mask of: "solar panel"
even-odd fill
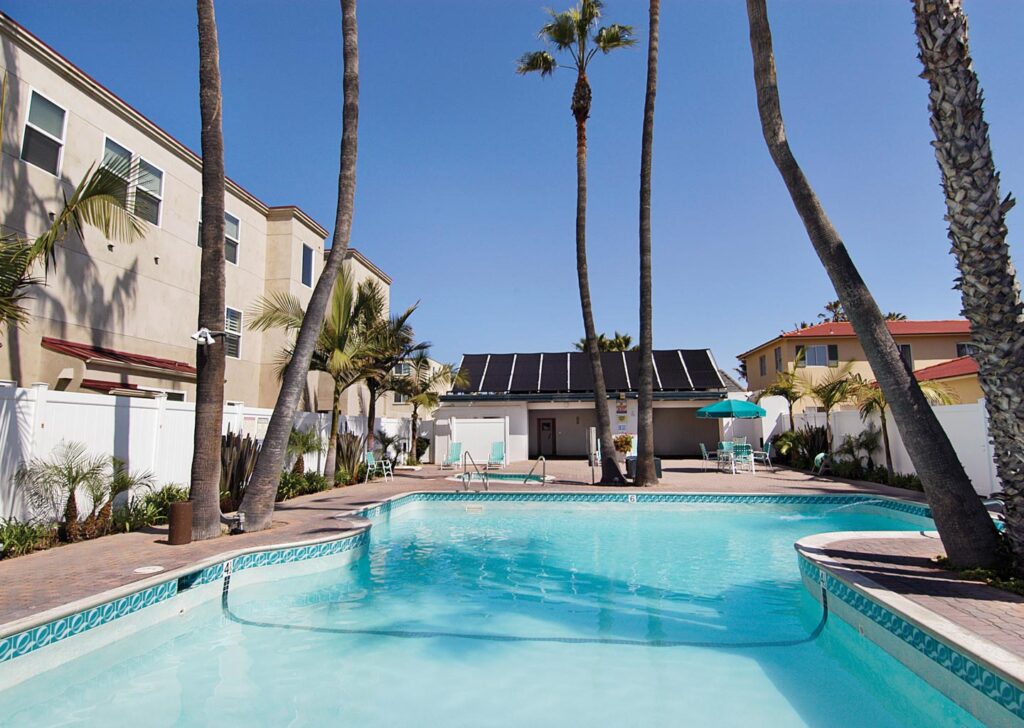
[[[673,350],[667,351],[653,351],[653,358],[663,390],[674,391],[691,389],[690,382],[684,371],[677,351]]]
[[[512,369],[514,354],[492,354],[487,365],[485,374],[479,390],[483,392],[508,392],[508,385]]]
[[[681,353],[688,372],[693,383],[693,389],[722,389],[722,382],[707,350],[682,350]]]
[[[510,391],[518,393],[536,392],[538,388],[538,382],[540,363],[540,354],[518,354],[515,364]]]
[[[568,390],[567,359],[568,353],[544,353],[543,359],[540,390],[546,392],[562,392]]]
[[[593,390],[593,377],[589,357],[585,352],[572,352],[569,356],[570,365],[569,382],[570,391],[582,392],[589,392]]]
[[[461,367],[468,380],[467,384],[463,387],[457,387],[453,390],[457,393],[477,392],[483,376],[485,366],[488,358],[488,354],[466,354],[463,358]]]
[[[601,361],[607,391],[627,391],[631,389],[627,380],[625,366],[623,360],[623,354],[620,352],[601,352]]]

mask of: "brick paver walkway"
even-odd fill
[[[461,489],[460,484],[444,479],[452,474],[429,466],[416,473],[399,474],[393,482],[362,484],[278,503],[273,529],[175,547],[166,544],[166,528],[106,537],[0,562],[0,625],[148,577],[133,570],[154,564],[170,571],[236,549],[327,537],[346,528],[336,515],[408,491]],[[980,584],[959,581],[928,563],[930,558],[942,552],[937,539],[916,539],[851,541],[832,545],[828,552],[849,567],[863,572],[879,583],[1000,644],[1019,655],[1024,655],[1024,600]],[[734,475],[702,470],[700,461],[666,461],[664,477],[654,491],[750,493],[871,493],[920,500],[920,494],[878,485],[818,477],[791,470]],[[605,488],[590,485],[590,469],[583,462],[551,461],[546,469],[557,481],[544,487],[510,482],[492,483],[491,490],[511,491],[536,490],[594,492]],[[511,465],[507,471],[524,472],[530,465],[522,463]]]

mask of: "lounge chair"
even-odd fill
[[[766,463],[771,470],[774,471],[774,467],[771,461],[770,455],[771,447],[771,438],[764,443],[764,450],[756,450],[752,453],[755,463]]]
[[[462,443],[458,441],[454,441],[449,444],[448,453],[443,460],[441,464],[441,469],[454,468],[459,465],[462,457]]]
[[[505,443],[502,441],[496,441],[492,443],[486,467],[489,468],[505,468]]]
[[[390,461],[384,458],[378,460],[372,451],[365,452],[366,476],[364,482],[368,481],[370,477],[379,473],[384,477],[386,482],[389,476],[393,481],[394,477]]]
[[[699,446],[702,458],[702,470],[706,470],[708,463],[714,462],[717,466],[718,457],[717,452],[713,455],[708,452],[704,443],[700,443]]]
[[[734,444],[733,451],[733,471],[740,470],[747,468],[752,472],[754,471],[754,459],[752,446],[747,444]]]
[[[831,473],[830,459],[827,453],[819,453],[815,458],[813,471],[815,475],[823,475],[826,470]]]

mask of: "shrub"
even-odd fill
[[[627,455],[632,451],[633,439],[631,435],[625,434],[621,434],[613,437],[613,445],[616,452]]]
[[[281,475],[275,500],[278,502],[295,497],[306,487],[306,481],[304,475],[292,472],[286,472]]]
[[[314,471],[305,473],[306,487],[306,493],[316,493],[328,490],[331,486],[324,476]]]
[[[169,518],[170,504],[177,502],[183,502],[188,500],[189,492],[187,488],[179,484],[169,483],[159,489],[146,494],[143,499],[143,505],[152,506],[156,514],[155,524],[165,523]]]
[[[155,524],[160,516],[157,506],[140,498],[131,498],[128,503],[113,510],[111,531],[118,532],[129,532],[138,530]]]
[[[343,484],[351,484],[360,481],[364,473],[365,463],[364,457],[365,439],[348,432],[338,436],[337,463],[337,473],[344,472],[348,476]],[[336,483],[339,481],[336,474]]]
[[[0,558],[7,558],[19,556],[38,550],[49,548],[57,542],[57,529],[55,525],[29,521],[17,521],[13,519],[0,520]]]

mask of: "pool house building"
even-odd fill
[[[584,458],[593,450],[596,426],[592,372],[587,355],[582,352],[506,353],[464,354],[460,366],[467,375],[465,383],[441,398],[441,406],[435,413],[435,452],[446,453],[450,442],[461,442],[464,451],[485,457],[493,441],[505,441],[507,462],[523,461],[537,457]],[[700,442],[712,446],[720,437],[721,421],[696,417],[698,408],[729,397],[747,398],[741,387],[719,368],[709,349],[671,349],[654,351],[654,444],[656,456],[670,458],[698,455]],[[602,365],[607,386],[613,435],[636,434],[639,375],[639,352],[602,352]]]

